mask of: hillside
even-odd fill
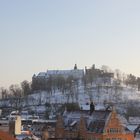
[[[13,109],[22,109],[29,108],[32,110],[36,111],[38,110],[42,112],[46,110],[45,104],[51,104],[51,106],[57,104],[74,103],[78,103],[81,108],[84,105],[89,104],[92,100],[96,106],[100,106],[115,105],[118,110],[123,114],[133,109],[129,108],[131,107],[138,108],[140,105],[139,101],[140,99],[140,93],[139,88],[140,78],[135,76],[131,74],[127,75],[122,74],[121,72],[117,70],[114,72],[109,70],[106,66],[101,69],[97,69],[94,64],[90,69],[85,68],[85,72],[83,69],[77,69],[77,66],[75,65],[73,70],[50,70],[46,72],[41,72],[37,75],[34,75],[32,80],[31,87],[27,81],[23,81],[21,84],[22,89],[15,85],[11,85],[8,93],[7,90],[3,90],[3,95],[7,95],[9,96],[4,96],[0,102],[0,107],[9,107]],[[130,114],[136,115],[140,113],[139,111],[136,111],[136,114],[134,112],[130,111]]]

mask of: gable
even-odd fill
[[[114,111],[113,110],[107,121],[105,126],[105,130],[108,132],[113,133],[124,132],[125,130],[125,129],[120,120],[119,119],[119,118],[116,112]]]

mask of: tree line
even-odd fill
[[[32,80],[32,86],[31,86],[33,91],[40,90],[42,90],[47,91],[47,92],[52,94],[54,91],[54,94],[56,90],[58,90],[62,92],[63,93],[67,92],[65,91],[70,91],[73,87],[74,86],[78,84],[78,79],[76,79],[76,78],[72,76],[67,76],[69,77],[65,78],[62,76],[58,76],[60,75],[53,77],[51,76],[47,79],[43,78],[45,79],[40,78],[42,79],[37,78]]]
[[[24,97],[32,93],[31,83],[26,80],[24,80],[24,81],[19,84],[21,85],[15,84],[10,85],[8,89],[3,87],[0,88],[1,98],[4,99],[10,98],[13,97]]]

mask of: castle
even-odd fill
[[[39,74],[37,75],[34,74],[32,78],[32,86],[33,90],[46,90],[48,85],[49,85],[48,82],[53,80],[57,80],[61,82],[64,81],[68,81],[68,79],[71,79],[71,81],[75,81],[80,85],[84,80],[86,83],[90,83],[93,84],[93,82],[98,85],[106,84],[107,85],[111,85],[113,83],[114,79],[114,73],[106,72],[102,70],[95,68],[95,65],[94,65],[90,68],[88,70],[86,66],[84,71],[84,69],[78,69],[76,63],[74,67],[75,68],[68,70],[48,70],[45,72],[39,72]]]

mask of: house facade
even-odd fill
[[[122,125],[121,121],[119,119],[115,110],[109,111],[111,110],[94,110],[91,115],[88,111],[64,112],[63,116],[59,116],[56,126],[56,130],[55,135],[56,138],[74,139],[93,140],[134,140],[134,136],[132,132],[129,129]]]

